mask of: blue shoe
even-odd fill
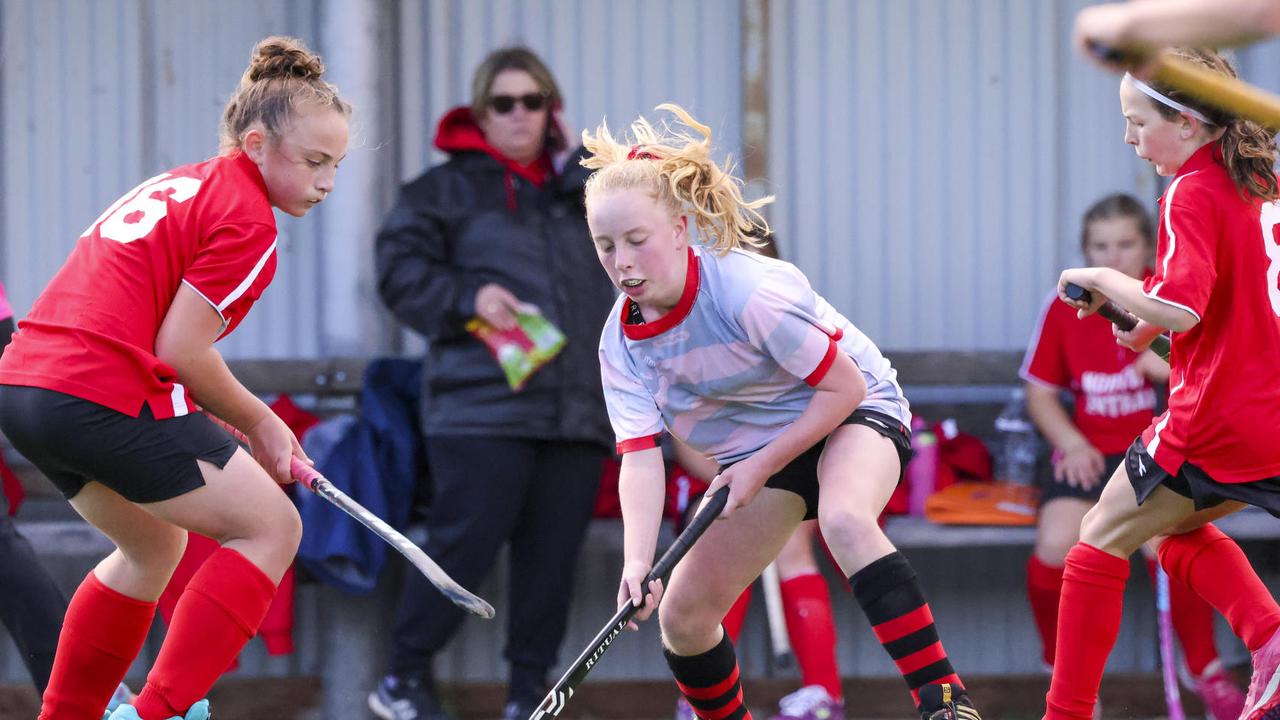
[[[209,720],[210,716],[209,704],[207,699],[202,699],[193,705],[182,718],[175,716],[169,720]],[[129,703],[119,705],[109,716],[109,720],[141,720],[135,708]]]
[[[128,687],[125,683],[121,682],[118,686],[108,703],[106,710],[103,716],[103,720],[109,720],[110,716],[120,705],[131,702],[136,696]]]

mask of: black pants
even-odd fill
[[[8,504],[0,495],[0,620],[11,635],[40,695],[44,693],[49,680],[59,635],[67,605],[67,600],[40,562],[28,540],[18,533],[8,513]],[[0,320],[0,356],[14,329],[13,318]]]
[[[469,436],[429,437],[426,446],[433,487],[425,551],[460,584],[474,591],[487,577],[503,544],[511,543],[505,659],[511,664],[509,699],[541,700],[547,672],[555,663],[566,626],[578,552],[593,509],[606,449],[589,443]],[[460,626],[464,614],[416,572],[407,572],[396,612],[394,643],[390,672],[399,675],[429,674],[432,656],[445,646]]]
[[[7,513],[7,504],[0,499],[0,620],[11,635],[38,691],[42,696],[48,683],[64,615],[67,607],[67,600],[40,562],[28,540],[17,532]]]

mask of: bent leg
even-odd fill
[[[934,624],[932,613],[914,570],[883,533],[876,520],[898,482],[901,463],[893,442],[870,428],[860,425],[846,425],[838,429],[828,440],[819,465],[820,492],[819,521],[829,548],[848,577],[853,591],[876,636],[903,676],[915,704],[920,705],[919,689],[929,684],[946,683],[962,684],[949,661]]]
[[[792,492],[765,487],[748,506],[738,509],[729,519],[715,521],[675,569],[658,609],[666,659],[681,690],[700,717],[738,720],[751,717],[744,706],[733,645],[720,626],[723,617],[746,586],[758,576],[779,551],[804,514],[804,502]]]
[[[1118,634],[1122,611],[1123,591],[1129,572],[1129,556],[1148,539],[1181,521],[1193,512],[1193,502],[1164,487],[1157,488],[1140,507],[1124,466],[1120,465],[1109,480],[1097,505],[1087,513],[1081,527],[1081,541],[1067,554],[1058,624],[1058,645],[1054,663],[1054,672],[1047,698],[1046,718],[1092,718],[1104,666]]]
[[[258,629],[274,597],[277,584],[294,557],[301,535],[301,522],[291,502],[264,470],[240,448],[222,469],[201,461],[200,466],[206,485],[183,495],[144,506],[148,511],[175,524],[211,538],[222,545],[193,576],[176,604],[170,628],[145,686],[134,704],[142,718],[181,716],[208,691]]]

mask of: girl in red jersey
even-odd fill
[[[1097,314],[1080,321],[1074,309],[1057,301],[1056,293],[1047,300],[1021,371],[1026,387],[1028,413],[1053,448],[1053,471],[1041,496],[1035,548],[1027,564],[1027,593],[1042,641],[1043,663],[1052,668],[1057,640],[1057,624],[1065,557],[1079,538],[1080,521],[1101,495],[1104,481],[1119,467],[1132,440],[1152,421],[1157,399],[1154,383],[1167,383],[1170,367],[1152,352],[1137,352],[1116,344],[1109,322]],[[1107,267],[1139,280],[1149,274],[1157,238],[1150,215],[1136,199],[1123,193],[1101,198],[1087,210],[1082,220],[1081,249],[1090,267]],[[1198,693],[1214,718],[1238,718],[1245,694],[1231,681],[1216,654],[1212,608],[1182,583],[1170,583],[1173,622]],[[1069,414],[1060,397],[1065,390],[1074,396],[1074,412]]]
[[[1280,609],[1237,545],[1208,522],[1252,503],[1280,516],[1280,448],[1273,439],[1280,424],[1280,244],[1275,225],[1280,223],[1274,137],[1255,124],[1223,113],[1170,88],[1154,87],[1126,75],[1119,88],[1128,143],[1161,174],[1173,178],[1160,203],[1155,273],[1142,282],[1109,268],[1073,268],[1061,274],[1058,294],[1088,317],[1109,297],[1141,318],[1133,332],[1114,331],[1121,343],[1140,350],[1166,328],[1173,330],[1169,407],[1141,433],[1081,525],[1081,540],[1066,556],[1053,680],[1047,698],[1047,718],[1090,718],[1104,664],[1117,636],[1130,554],[1149,541],[1171,579],[1183,582],[1222,613],[1253,654],[1254,675],[1242,717],[1263,718],[1277,708],[1276,675],[1280,660]],[[1210,50],[1180,49],[1175,55],[1220,74],[1235,76],[1230,64]],[[1083,286],[1094,294],[1090,303],[1074,303],[1064,295],[1067,282]]]
[[[295,39],[275,37],[261,41],[223,115],[220,156],[157,175],[120,198],[84,231],[71,255],[23,321],[0,362],[0,427],[16,448],[35,463],[86,519],[112,539],[118,548],[92,570],[69,603],[40,720],[97,720],[146,639],[158,598],[183,553],[187,530],[216,539],[222,546],[193,577],[177,606],[165,641],[139,698],[112,713],[112,720],[206,719],[209,710],[202,698],[256,630],[299,543],[301,528],[296,510],[274,484],[288,482],[290,458],[303,452],[285,424],[231,375],[212,342],[234,329],[274,276],[276,235],[273,207],[299,217],[327,197],[347,146],[350,107],[322,77],[323,63]],[[196,402],[249,437],[252,458],[196,407]]]

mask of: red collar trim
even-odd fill
[[[252,180],[261,191],[264,197],[268,197],[268,190],[260,170],[254,162],[242,150],[236,150],[229,157],[235,166],[241,170],[248,178]]]
[[[649,339],[661,334],[681,323],[691,312],[698,293],[700,282],[699,259],[691,246],[688,250],[688,263],[685,286],[680,299],[677,304],[671,311],[654,321],[641,324],[629,324],[627,321],[633,301],[629,298],[623,303],[621,313],[621,326],[626,337],[633,340]]]

